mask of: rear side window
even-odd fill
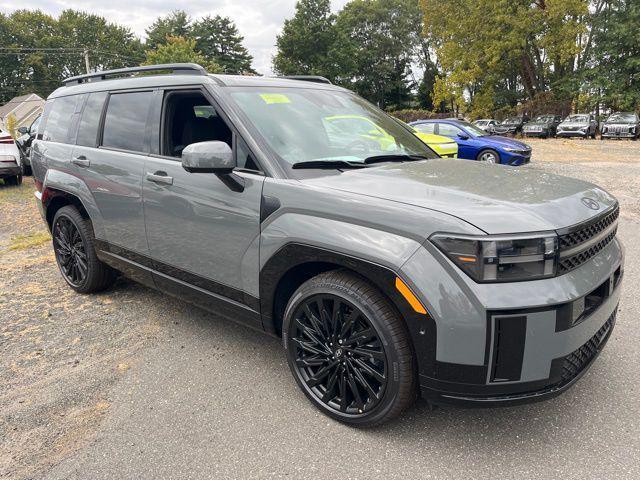
[[[59,97],[51,100],[51,105],[43,132],[42,139],[46,141],[65,143],[68,141],[70,127],[72,123],[70,120],[73,116],[76,109],[76,102],[80,100],[80,96],[74,95],[75,96]]]
[[[137,92],[117,94],[112,94],[109,99],[105,119],[102,146],[112,148],[137,152],[148,152],[145,131],[149,108],[153,97],[153,92],[148,92]]]
[[[412,127],[416,129],[416,130],[422,133],[431,134],[433,134],[435,125],[434,123],[426,123],[424,124],[417,124]]]
[[[107,92],[95,92],[90,95],[87,101],[80,121],[76,140],[76,144],[82,146],[93,147],[97,146],[97,139],[104,103],[107,96]]]

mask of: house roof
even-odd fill
[[[26,101],[30,101],[34,100],[43,102],[44,100],[36,94],[32,93],[15,97],[5,104],[0,107],[0,118],[4,118],[11,112],[22,104]]]

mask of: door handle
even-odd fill
[[[166,172],[158,171],[153,174],[151,173],[147,173],[146,178],[149,181],[159,184],[172,185],[173,183],[173,177],[167,176]]]
[[[71,162],[72,163],[81,167],[89,167],[90,165],[90,160],[88,160],[84,155],[80,155],[82,156],[74,157]]]

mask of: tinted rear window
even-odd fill
[[[81,98],[75,94],[74,96],[61,97],[51,100],[51,105],[43,132],[42,139],[48,141],[66,143],[68,140],[70,126],[72,122],[69,120],[73,117],[76,107],[76,103]]]
[[[91,147],[95,147],[97,144],[97,138],[101,116],[103,108],[104,102],[107,96],[107,92],[95,92],[90,95],[88,99],[81,118],[78,130],[76,142],[78,145]]]
[[[153,96],[153,92],[134,92],[132,93],[112,94],[109,99],[104,125],[104,129],[102,145],[106,147],[138,152],[146,152],[145,129],[148,112]]]

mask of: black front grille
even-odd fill
[[[584,225],[571,230],[570,232],[560,235],[559,242],[560,258],[558,268],[558,274],[564,274],[578,267],[600,252],[615,238],[617,231],[617,221],[619,214],[619,208],[617,205],[613,210],[590,222]],[[596,243],[586,243],[612,226],[614,226],[607,235]],[[580,251],[575,251],[576,247],[585,244],[585,248]],[[573,252],[566,252],[568,250],[573,250]]]
[[[617,228],[614,228],[604,239],[587,249],[572,256],[561,259],[559,263],[558,268],[560,274],[566,273],[578,267],[603,250],[615,237],[617,232]]]
[[[616,317],[616,309],[610,317],[592,338],[582,346],[564,358],[562,368],[561,384],[565,384],[571,381],[585,369],[603,347],[612,331]]]
[[[604,230],[616,221],[619,215],[619,207],[616,206],[614,210],[601,218],[593,222],[586,226],[567,234],[560,236],[559,241],[560,249],[563,250],[571,248],[589,240],[591,238]]]

